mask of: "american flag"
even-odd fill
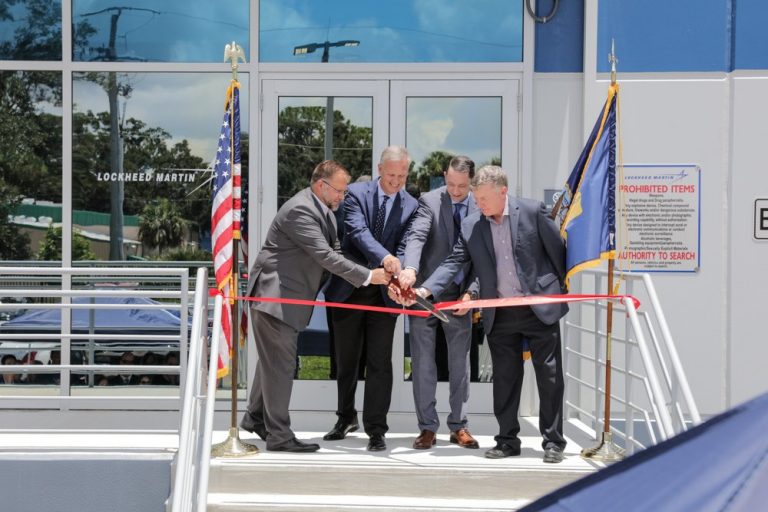
[[[239,190],[240,158],[239,87],[239,83],[233,81],[227,91],[225,108],[213,170],[213,194],[211,220],[211,233],[214,270],[217,287],[226,298],[233,297],[233,268],[234,264],[233,249],[233,239],[239,235],[240,194]],[[232,342],[232,303],[227,298],[223,303],[221,326],[215,326],[220,329],[220,335],[223,341],[220,345],[217,372],[219,378],[228,375]]]

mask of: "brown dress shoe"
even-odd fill
[[[413,444],[413,448],[419,450],[424,450],[430,448],[436,444],[436,433],[428,430],[422,430],[420,434],[416,439]]]
[[[462,447],[467,448],[475,449],[479,448],[479,444],[465,427],[450,434],[450,443],[457,444]]]

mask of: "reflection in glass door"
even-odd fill
[[[506,170],[512,191],[518,175],[518,143],[517,80],[501,81],[400,81],[392,83],[391,102],[392,106],[391,125],[392,143],[406,144],[414,161],[411,179],[417,194],[424,193],[444,185],[443,173],[454,155],[467,155],[474,161],[477,168],[487,164],[500,165]],[[493,374],[488,346],[481,327],[480,312],[476,310],[474,317],[470,363],[471,385],[469,411],[489,413],[492,409],[491,383]],[[447,346],[443,331],[438,327],[435,346],[438,375],[437,404],[438,412],[448,412],[448,381]],[[404,369],[403,385],[394,387],[401,393],[398,401],[407,405],[412,394],[410,368],[410,351],[408,321],[406,325],[401,357]]]
[[[349,170],[353,180],[370,178],[373,172],[375,156],[386,144],[387,125],[384,108],[386,101],[386,84],[374,82],[343,82],[263,81],[265,104],[262,120],[262,188],[264,192],[263,207],[261,211],[261,229],[264,234],[278,208],[292,196],[308,186],[312,170],[320,162],[327,159],[337,160]],[[299,336],[297,366],[292,403],[293,409],[336,410],[336,392],[332,337],[329,333],[326,308],[314,308],[309,325]],[[321,293],[317,300],[325,300]]]

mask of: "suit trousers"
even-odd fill
[[[536,378],[540,403],[539,420],[539,429],[543,438],[542,447],[556,446],[564,449],[566,442],[563,435],[563,411],[564,383],[562,365],[560,328],[559,321],[549,326],[540,321],[529,307],[509,307],[497,309],[493,326],[488,338],[493,367],[493,406],[500,430],[495,440],[516,447],[520,447],[518,414],[524,371],[524,362],[522,358],[523,338],[528,339]]]
[[[413,395],[419,430],[438,431],[440,423],[436,408],[436,394],[438,375],[435,353],[438,324],[442,324],[435,316],[423,317],[411,316],[409,338],[411,355]],[[469,355],[471,343],[471,311],[462,316],[455,316],[448,312],[449,323],[442,323],[447,346],[447,357],[449,377],[449,397],[450,413],[447,419],[448,427],[452,432],[467,426],[466,407],[469,396]],[[457,285],[455,293],[443,294],[450,300],[454,299],[458,292]]]
[[[258,357],[247,409],[253,420],[258,423],[262,418],[268,432],[267,449],[279,447],[292,440],[295,436],[291,429],[289,409],[296,363],[298,331],[273,316],[251,308],[251,321]]]
[[[387,433],[388,427],[386,417],[390,407],[393,375],[391,362],[393,337],[397,316],[392,314],[344,309],[335,309],[332,314],[336,353],[338,402],[337,415],[342,422],[349,423],[356,418],[355,397],[358,379],[358,369],[362,348],[362,341],[366,341],[366,369],[363,414],[363,423],[365,432],[370,435]],[[385,306],[379,284],[356,288],[345,302],[350,303],[377,306]]]

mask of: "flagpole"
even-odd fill
[[[605,374],[604,423],[600,442],[592,448],[586,448],[581,451],[581,457],[604,461],[617,461],[624,458],[625,450],[614,443],[610,429],[611,417],[611,388],[612,366],[612,334],[613,312],[613,301],[608,300],[607,305]],[[614,288],[614,259],[610,258],[608,264],[607,295],[615,294]],[[613,39],[609,60],[611,67],[611,87],[616,85],[616,60]],[[596,361],[600,359],[596,356]]]
[[[259,449],[254,445],[240,440],[237,421],[238,381],[238,368],[240,333],[238,318],[239,304],[234,298],[238,293],[239,289],[238,281],[239,271],[239,247],[241,235],[238,222],[234,222],[232,246],[233,262],[233,269],[231,274],[230,297],[226,299],[230,301],[231,317],[230,321],[232,336],[230,364],[231,396],[230,413],[230,426],[227,440],[212,446],[211,453],[213,457],[236,457],[258,453]],[[232,93],[228,100],[230,104],[230,126],[233,134],[230,140],[233,187],[233,218],[239,218],[240,203],[239,182],[236,182],[234,157],[235,153],[234,143],[235,133],[235,114],[233,103],[235,87],[239,85],[237,79],[239,58],[245,62],[245,57],[243,49],[234,42],[225,46],[224,61],[231,61],[232,77],[230,88]]]

